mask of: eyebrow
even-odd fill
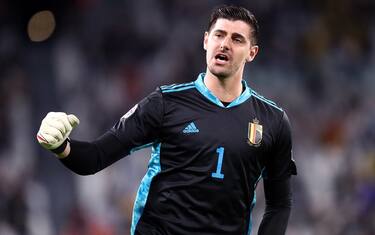
[[[247,39],[241,34],[237,33],[233,33],[233,37],[235,37],[245,40]]]
[[[246,37],[239,33],[236,33],[236,32],[232,34],[233,37],[237,37],[242,39],[245,40],[246,40]],[[228,32],[224,30],[218,29],[217,29],[212,32],[215,32],[224,34],[228,34]]]

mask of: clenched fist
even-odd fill
[[[43,120],[42,120],[40,128],[37,134],[37,139],[40,145],[46,149],[58,154],[55,150],[59,148],[63,144],[70,134],[73,128],[79,124],[79,119],[75,115],[71,114],[67,115],[66,113],[62,112],[49,112]],[[64,149],[61,149],[60,152],[64,151]]]

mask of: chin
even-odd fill
[[[231,76],[231,72],[227,70],[215,69],[209,69],[212,74],[217,77],[221,79],[224,79]]]
[[[231,74],[225,73],[213,73],[215,76],[221,80],[223,80],[231,76],[229,75]]]

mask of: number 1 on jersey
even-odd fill
[[[222,179],[224,178],[224,174],[221,173],[222,166],[224,154],[224,149],[223,147],[219,147],[219,149],[218,147],[216,151],[218,154],[218,161],[217,165],[216,172],[214,172],[210,175],[214,178]]]

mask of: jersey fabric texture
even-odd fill
[[[126,114],[120,120],[110,131],[121,142],[127,154],[144,147],[153,146],[147,172],[141,182],[134,205],[131,234],[202,234],[251,234],[251,212],[255,202],[255,187],[262,176],[272,180],[282,180],[296,173],[291,151],[292,147],[290,125],[285,112],[274,103],[257,94],[243,81],[244,91],[238,98],[226,106],[208,90],[203,81],[205,74],[201,73],[195,82],[162,86],[145,98]]]

